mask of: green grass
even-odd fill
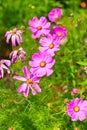
[[[87,9],[79,8],[80,1],[73,2],[73,0],[66,0],[65,3],[66,6],[59,1],[55,0],[45,0],[41,1],[39,0],[35,1],[27,0],[21,1],[23,0],[1,0],[0,3],[0,41],[1,45],[0,46],[0,58],[3,58],[4,56],[2,49],[2,46],[6,44],[4,36],[5,32],[16,27],[20,29],[22,25],[25,26],[25,30],[23,34],[23,42],[21,46],[26,50],[27,54],[27,58],[24,64],[19,61],[14,65],[10,66],[11,71],[11,75],[5,75],[4,79],[0,79],[0,130],[7,130],[11,127],[14,130],[74,130],[75,127],[78,127],[79,130],[87,130],[87,119],[82,122],[78,121],[72,122],[66,111],[66,106],[65,99],[70,100],[79,97],[83,99],[87,99],[87,75],[84,71],[84,67],[83,62],[87,62],[87,46],[84,40],[87,36]],[[31,60],[31,56],[36,52],[38,52],[39,42],[31,38],[31,33],[28,29],[28,20],[33,18],[35,16],[39,17],[42,16],[46,16],[51,9],[57,7],[61,7],[63,11],[63,15],[61,19],[55,23],[57,24],[59,23],[68,29],[67,41],[65,44],[60,46],[60,51],[57,52],[55,56],[56,62],[53,68],[55,72],[49,77],[43,77],[38,85],[42,88],[42,92],[33,97],[30,91],[28,99],[24,98],[23,94],[18,94],[17,90],[21,82],[13,80],[12,77],[14,74],[19,75],[23,75],[22,68],[24,65],[28,65],[28,61]],[[76,95],[71,95],[72,88],[79,88],[79,93]],[[75,16],[69,16],[72,12]],[[11,46],[9,47],[5,47],[11,50],[12,50]],[[77,62],[82,62],[82,64],[78,64]]]

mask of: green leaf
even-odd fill
[[[84,62],[80,61],[81,62],[76,62],[77,64],[87,66],[87,61]]]
[[[83,85],[87,85],[87,80],[84,81],[79,83],[79,84]]]

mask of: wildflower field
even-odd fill
[[[0,0],[0,130],[87,130],[87,1],[85,0],[81,1],[81,0],[35,0]]]

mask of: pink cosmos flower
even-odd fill
[[[40,43],[42,47],[39,47],[40,52],[45,52],[51,55],[52,56],[54,56],[56,51],[59,50],[59,40],[51,35],[52,34],[48,34],[47,37],[43,37],[40,39]]]
[[[6,69],[8,74],[10,73],[10,69],[9,71],[8,66],[12,65],[11,64],[10,60],[7,60],[4,59],[0,60],[0,78],[3,78],[4,76],[4,69]]]
[[[47,22],[46,18],[42,16],[42,18],[41,16],[39,20],[37,17],[33,17],[33,18],[31,21],[30,19],[28,23],[30,27],[28,28],[33,32],[32,37],[33,38],[35,39],[40,37],[42,35],[47,35],[50,31],[50,22]]]
[[[26,52],[23,48],[19,48],[19,49],[11,52],[9,56],[11,59],[11,63],[14,64],[19,58],[22,62],[23,64],[26,58]]]
[[[70,116],[72,121],[77,121],[78,120],[82,121],[86,118],[87,114],[87,100],[82,100],[78,98],[72,100],[71,101],[68,105],[67,103],[67,112],[69,116]]]
[[[45,52],[38,52],[40,53],[36,53],[32,55],[32,60],[34,61],[30,61],[29,64],[32,68],[31,67],[30,71],[35,74],[39,77],[41,77],[45,75],[48,76],[52,74],[53,73],[52,66],[53,66],[55,62],[56,61],[52,59],[51,55],[50,55]]]
[[[7,45],[10,41],[11,39],[12,45],[12,46],[16,46],[18,44],[19,46],[22,42],[22,31],[17,29],[17,28],[12,29],[14,30],[7,31],[5,35],[6,39],[6,41]]]
[[[53,9],[49,12],[48,17],[51,22],[55,22],[57,19],[61,18],[62,12],[63,11],[59,8],[55,8]]]
[[[24,77],[20,76],[13,76],[13,79],[15,79],[25,82],[22,84],[21,85],[18,89],[18,93],[23,93],[23,95],[27,98],[28,97],[29,89],[31,89],[32,94],[35,95],[40,92],[41,92],[41,88],[39,87],[37,83],[39,83],[40,79],[39,77],[36,77],[36,75],[30,73],[30,71],[29,71],[27,66],[24,66],[23,69]]]
[[[63,26],[54,26],[52,30],[52,35],[54,35],[59,39],[61,39],[67,35],[67,29],[62,27]]]
[[[71,93],[72,94],[78,94],[78,89],[76,88],[74,88]]]

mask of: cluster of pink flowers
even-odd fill
[[[10,69],[8,67],[12,65],[10,64],[14,64],[17,60],[19,58],[23,63],[25,61],[26,57],[26,51],[22,48],[19,49],[14,51],[13,51],[10,53],[9,58],[11,58],[11,60],[3,59],[0,60],[0,78],[3,78],[4,76],[4,69],[7,70],[7,73],[10,74]],[[7,31],[5,35],[6,39],[6,43],[9,44],[11,42],[12,42],[12,46],[16,46],[21,44],[23,40],[22,39],[22,31],[17,29],[17,28],[12,29],[14,30]]]
[[[54,34],[52,32],[54,31],[50,30],[51,22],[49,22],[47,21],[46,17],[42,16],[39,20],[36,16],[31,20],[29,20],[29,30],[33,31],[32,38],[37,39],[35,38],[40,38],[40,44],[41,46],[39,48],[40,52],[36,53],[32,55],[32,60],[28,62],[31,67],[29,71],[27,67],[28,66],[24,66],[23,71],[25,78],[24,78],[20,76],[14,76],[13,78],[15,79],[24,81],[24,83],[18,88],[18,92],[21,93],[23,93],[25,97],[28,97],[29,89],[31,89],[33,95],[35,95],[38,93],[36,92],[41,92],[41,88],[36,84],[40,81],[40,78],[44,76],[49,76],[53,73],[53,69],[52,68],[55,62],[55,60],[51,57],[54,56],[56,51],[59,50],[60,41],[63,37],[62,32],[62,30],[59,30],[61,34],[61,39]],[[10,55],[12,63],[15,63],[18,58],[20,58],[18,54],[19,50],[14,50]],[[59,15],[58,16],[59,19],[61,16],[61,9],[54,9],[58,11],[53,13],[57,13],[54,15]],[[49,13],[49,20],[51,21],[51,16],[53,20],[53,18],[52,14],[50,15]],[[57,20],[57,16],[56,16],[56,20],[55,21]],[[62,26],[61,29],[63,29]],[[67,31],[66,32],[67,34]],[[65,35],[66,36],[66,33]]]
[[[37,39],[35,38],[40,38],[42,36],[47,36],[50,32],[53,36],[54,34],[57,39],[61,39],[67,35],[67,29],[61,26],[54,26],[52,30],[50,29],[51,23],[57,20],[57,19],[61,17],[62,13],[61,9],[55,8],[57,9],[54,9],[51,11],[50,12],[48,15],[48,17],[51,22],[47,22],[47,21],[46,17],[41,16],[39,20],[37,17],[35,17],[31,20],[28,21],[29,26],[29,30],[33,33],[32,36],[32,38]],[[55,16],[57,17],[59,17],[55,19]],[[54,18],[55,20],[52,19]]]
[[[34,95],[41,92],[41,89],[38,84],[40,81],[41,77],[45,76],[49,76],[53,73],[53,69],[52,68],[55,63],[55,59],[53,59],[53,56],[55,56],[56,52],[57,51],[61,49],[59,48],[64,39],[67,35],[67,30],[66,28],[59,25],[54,26],[53,27],[52,22],[56,22],[57,20],[61,18],[62,14],[62,9],[58,8],[54,8],[56,9],[52,9],[48,14],[48,17],[49,21],[47,21],[46,17],[42,16],[38,19],[36,16],[32,18],[33,19],[28,21],[29,27],[29,29],[32,33],[32,38],[35,39],[39,39],[40,46],[38,47],[39,51],[38,53],[34,53],[32,56],[31,61],[29,61],[30,69],[30,71],[27,66],[24,66],[22,70],[24,75],[25,76],[16,76],[18,75],[13,76],[13,79],[19,80],[24,82],[19,86],[18,90],[18,93],[23,93],[24,97],[26,97],[27,98],[29,94],[29,90],[31,90],[31,93]],[[66,105],[68,115],[71,117],[72,121],[76,121],[78,120],[83,121],[87,116],[87,101],[79,98],[75,98],[77,99],[70,100],[72,101]],[[4,69],[7,70],[7,71],[9,75],[10,71],[8,67],[12,64],[15,64],[18,59],[20,59],[22,62],[23,64],[26,59],[26,52],[22,47],[17,50],[12,51],[9,56],[9,58],[12,60],[8,60],[4,59],[0,60],[0,78],[3,78],[4,76]],[[11,42],[12,42],[12,46],[16,46],[21,44],[23,40],[22,39],[22,31],[17,29],[18,28],[14,28],[14,29],[7,32],[6,33],[5,35],[7,44]],[[78,94],[78,90],[75,88],[74,87],[71,94]]]
[[[10,74],[10,71],[8,67],[12,65],[10,64],[14,64],[19,58],[22,62],[23,63],[25,61],[26,57],[26,52],[22,47],[17,50],[12,51],[9,55],[10,60],[5,59],[1,59],[0,62],[0,78],[3,78],[4,76],[4,69],[7,70],[7,73]],[[11,41],[12,43],[12,45],[13,47],[19,45],[23,42],[22,37],[22,31],[17,29],[17,28],[12,29],[14,30],[7,31],[5,35],[6,39],[6,43],[9,44]]]
[[[31,20],[29,20],[29,28],[33,34],[32,33],[32,38],[37,39],[35,38],[40,38],[40,44],[39,51],[41,52],[33,54],[32,59],[33,60],[29,62],[29,64],[32,68],[29,70],[33,73],[36,74],[37,77],[48,76],[52,74],[53,72],[52,67],[56,61],[51,58],[57,53],[55,52],[59,50],[59,47],[61,43],[62,40],[63,42],[63,38],[66,37],[67,33],[67,29],[65,27],[59,26],[53,26],[51,31],[50,27],[52,22],[54,22],[60,18],[61,18],[62,12],[62,10],[58,8],[55,8],[49,12],[48,17],[51,22],[47,22],[46,18],[41,16],[39,20],[37,17],[35,17]],[[67,104],[67,112],[70,117],[71,117],[72,121],[76,121],[78,120],[82,121],[86,118],[87,114],[87,101],[77,98],[72,100],[71,101],[71,102]],[[72,94],[78,94],[78,91],[75,87],[72,91]]]
[[[32,94],[35,95],[39,92],[41,92],[41,88],[36,84],[40,82],[40,78],[44,76],[49,76],[53,73],[53,69],[52,68],[55,63],[55,61],[53,58],[53,57],[59,49],[60,43],[63,38],[67,35],[67,29],[62,27],[63,26],[54,26],[53,29],[50,28],[52,24],[52,22],[54,22],[60,18],[61,18],[62,14],[62,10],[58,8],[55,8],[49,12],[48,17],[49,21],[47,21],[46,17],[42,16],[41,16],[39,20],[36,16],[32,18],[33,19],[28,21],[29,26],[29,30],[33,33],[32,36],[32,38],[37,39],[35,38],[40,38],[39,41],[40,45],[38,49],[39,49],[40,52],[33,54],[32,57],[31,61],[29,61],[30,69],[29,71],[27,66],[24,66],[23,69],[24,77],[20,76],[13,76],[13,80],[14,79],[20,80],[24,82],[18,89],[19,94],[20,93],[23,93],[26,98],[28,97],[29,89],[31,89]],[[7,44],[11,42],[13,47],[21,44],[23,40],[22,39],[22,31],[17,29],[18,28],[14,28],[14,29],[7,32],[6,32],[5,36],[6,38],[6,42]],[[26,59],[26,52],[22,47],[17,50],[12,51],[9,56],[10,60],[11,59],[10,63],[14,65],[19,58],[22,62],[23,64]],[[1,77],[3,77],[3,72],[1,67]],[[4,66],[3,68],[5,68]]]

